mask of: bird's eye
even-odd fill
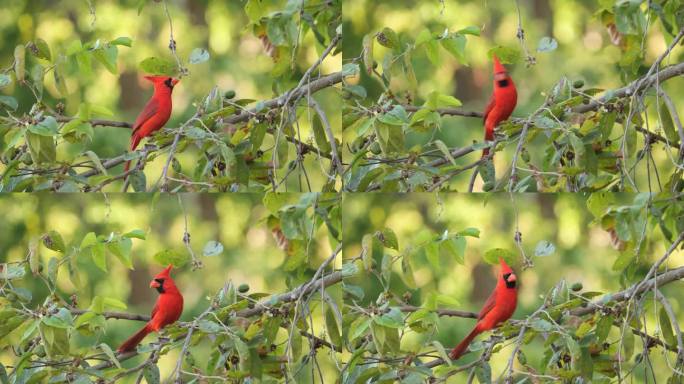
[[[164,280],[165,279],[154,279],[157,283],[162,284],[163,284]]]
[[[504,281],[508,281],[509,276],[510,278],[511,273],[507,273],[503,275],[503,277]]]
[[[166,86],[172,89],[173,87],[173,85],[172,78],[167,78],[164,82]]]

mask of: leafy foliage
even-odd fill
[[[608,90],[603,80],[612,74],[603,70],[588,87],[578,73],[592,74],[597,68],[569,69],[574,75],[559,73],[552,61],[570,61],[570,51],[583,48],[562,46],[553,36],[540,36],[536,51],[543,62],[540,68],[534,67],[538,60],[528,50],[528,39],[536,37],[523,33],[529,28],[536,32],[539,28],[531,22],[531,9],[516,9],[515,4],[487,5],[488,10],[501,12],[508,22],[506,26],[485,24],[497,36],[492,42],[480,35],[482,23],[490,23],[488,13],[476,13],[464,19],[475,24],[470,26],[448,23],[454,16],[474,12],[467,0],[442,10],[438,4],[420,5],[420,11],[410,9],[413,4],[394,2],[395,12],[414,13],[424,21],[406,24],[375,14],[377,23],[360,30],[352,15],[347,20],[348,30],[364,31],[365,35],[345,45],[345,58],[362,66],[359,77],[345,86],[344,137],[348,144],[349,168],[344,181],[346,190],[396,192],[473,189],[473,171],[481,174],[483,190],[540,191],[596,191],[681,190],[682,134],[681,123],[672,124],[676,104],[669,101],[682,97],[677,86],[665,89],[666,83],[677,83],[676,75],[684,72],[684,65],[675,53],[684,33],[684,5],[669,1],[596,2],[583,7],[578,4],[548,10],[565,26],[563,12],[588,7],[598,20],[587,16],[584,28],[606,30],[617,48],[607,57],[588,58],[606,63],[623,86]],[[481,123],[463,121],[467,117],[482,118],[481,112],[457,108],[472,101],[452,96],[444,85],[451,82],[452,73],[446,71],[453,68],[456,78],[473,77],[477,79],[453,86],[459,93],[471,97],[477,92],[488,95],[492,89],[481,86],[483,77],[491,79],[489,58],[493,52],[506,64],[526,64],[527,70],[514,70],[512,75],[519,93],[516,116],[499,126],[493,143],[469,140],[482,130]],[[471,153],[479,154],[485,147],[494,147],[497,169],[486,159],[468,159]],[[386,7],[383,2],[358,1],[372,14]],[[648,57],[646,40],[660,42],[655,58]],[[540,82],[534,76],[543,76],[556,84],[531,89]],[[550,14],[534,20],[543,26],[555,17]],[[492,45],[486,60],[482,47]],[[487,69],[467,68],[474,62]],[[518,40],[512,24],[518,22]],[[397,26],[400,30],[384,25],[383,21]],[[574,30],[578,23],[566,26]]]
[[[365,205],[374,206],[375,218],[370,226],[380,229],[370,234],[354,231],[345,234],[345,261],[356,265],[360,273],[342,283],[345,293],[344,323],[347,330],[345,342],[351,356],[345,361],[343,382],[378,382],[389,379],[407,382],[446,381],[454,374],[453,382],[464,381],[469,372],[484,382],[499,380],[521,381],[533,377],[539,382],[589,381],[606,383],[641,372],[658,381],[679,382],[682,363],[676,333],[671,329],[681,311],[672,307],[682,298],[676,282],[684,277],[684,268],[675,263],[659,272],[658,289],[654,289],[649,271],[676,252],[680,257],[684,248],[684,227],[676,221],[684,217],[682,195],[623,195],[596,192],[587,197],[549,196],[541,205],[574,210],[591,220],[590,231],[599,230],[598,238],[613,238],[599,247],[582,233],[580,241],[592,244],[579,258],[580,271],[590,271],[604,261],[594,262],[592,255],[616,255],[611,272],[599,271],[616,291],[602,289],[594,284],[596,280],[571,271],[576,268],[567,261],[568,252],[557,249],[550,241],[522,242],[516,252],[491,246],[497,237],[485,230],[471,228],[457,231],[440,229],[453,221],[471,222],[470,216],[452,213],[455,206],[467,207],[487,202],[483,210],[494,217],[481,224],[486,229],[492,221],[498,228],[510,209],[524,211],[527,221],[536,216],[534,200],[520,199],[509,200],[507,196],[450,196],[446,207],[439,207],[438,222],[432,222],[425,203],[435,199],[419,194],[390,199],[358,194],[344,202],[354,211]],[[475,357],[451,362],[446,354],[470,328],[477,312],[463,311],[478,308],[461,303],[450,291],[473,285],[473,295],[484,301],[490,287],[484,287],[492,277],[487,273],[484,282],[477,271],[466,272],[471,253],[486,260],[503,255],[517,271],[520,283],[517,315],[487,336],[481,336],[469,347]],[[561,251],[566,261],[555,262],[560,280],[555,282],[543,275]],[[414,222],[424,220],[430,228],[416,232],[397,217],[412,217]],[[368,228],[370,220],[364,215],[346,219],[352,227]],[[381,210],[386,220],[396,224],[408,238],[382,227]],[[616,214],[626,228],[618,237],[614,226]],[[575,283],[568,282],[569,274],[581,279]],[[562,240],[565,234],[562,228],[558,234]],[[579,252],[573,244],[570,254]]]
[[[135,191],[161,190],[166,191],[333,191],[339,188],[339,128],[333,119],[340,114],[332,108],[338,96],[333,87],[345,77],[333,70],[337,43],[340,39],[341,1],[250,1],[242,3],[241,17],[251,34],[247,37],[260,43],[269,61],[265,77],[252,80],[267,83],[271,95],[263,100],[236,95],[235,90],[207,87],[199,90],[192,86],[213,66],[214,70],[225,69],[226,63],[214,57],[206,47],[180,48],[181,44],[193,44],[194,36],[173,36],[175,12],[164,3],[137,9],[155,16],[169,16],[159,20],[170,28],[169,44],[170,54],[149,56],[137,63],[137,68],[122,65],[121,56],[140,52],[147,41],[124,36],[109,40],[95,36],[86,42],[81,35],[70,36],[64,44],[50,44],[38,37],[30,41],[20,41],[14,49],[14,63],[0,74],[0,87],[20,95],[29,89],[31,99],[5,95],[0,98],[0,188],[3,192],[52,190],[62,192],[116,190],[126,178]],[[104,137],[115,133],[103,127],[131,128],[132,123],[118,116],[118,112],[78,95],[86,95],[82,89],[75,89],[73,84],[86,83],[96,75],[102,75],[103,69],[116,77],[135,76],[136,70],[148,74],[175,76],[181,79],[174,96],[187,89],[193,92],[182,99],[185,105],[174,102],[175,111],[181,110],[183,118],[175,127],[162,130],[152,136],[145,147],[128,154],[122,145],[116,152]],[[128,174],[121,174],[118,166],[128,160],[140,163]],[[248,65],[254,58],[235,53],[237,65]],[[314,51],[318,57],[312,60],[309,51]],[[126,14],[126,8],[111,10]],[[135,107],[141,111],[144,99]],[[203,6],[219,7],[215,2]]]
[[[340,351],[342,294],[337,286],[348,273],[334,268],[341,240],[338,194],[266,194],[257,199],[242,197],[205,197],[195,205],[172,197],[158,197],[150,214],[163,216],[169,222],[188,221],[186,210],[194,213],[229,204],[242,211],[255,211],[260,214],[243,224],[222,211],[217,219],[224,223],[235,222],[234,230],[244,231],[237,244],[217,238],[195,245],[190,238],[205,239],[213,224],[190,216],[188,227],[172,226],[173,237],[182,240],[148,258],[155,265],[130,275],[120,273],[147,264],[140,247],[161,248],[163,231],[156,223],[151,231],[137,229],[111,230],[115,225],[87,225],[83,228],[63,226],[64,231],[52,230],[29,237],[28,245],[19,238],[7,246],[22,249],[20,258],[0,263],[0,348],[3,354],[2,371],[11,382],[127,380],[144,377],[151,383],[168,379],[188,381],[198,377],[222,376],[237,381],[247,379],[270,381],[309,379],[313,365],[323,366],[325,378],[337,376],[332,360]],[[121,294],[116,286],[147,285],[144,280],[168,263],[175,265],[172,275],[185,297],[185,309],[181,321],[166,327],[160,335],[147,338],[134,353],[118,354],[115,347],[150,317],[136,314],[128,304],[137,300]],[[249,277],[250,263],[267,262],[279,253],[283,261],[281,267],[269,273],[279,277],[266,284],[257,277]],[[251,245],[244,238],[270,234],[274,235],[257,241],[267,258],[248,254]],[[79,195],[69,195],[45,204],[49,207],[79,205]],[[135,204],[133,196],[120,195],[114,205]],[[141,309],[150,313],[153,294]],[[259,286],[286,290],[270,292],[261,290]],[[128,280],[140,272],[143,281]],[[12,200],[0,198],[0,205],[7,206]],[[97,209],[97,204],[85,205],[80,208]],[[218,266],[226,273],[214,273]],[[228,260],[234,267],[225,267]],[[22,218],[31,214],[23,211]]]

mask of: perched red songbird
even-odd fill
[[[183,310],[183,297],[179,291],[170,275],[171,265],[170,265],[154,277],[150,284],[150,288],[154,288],[159,292],[159,296],[151,314],[151,318],[147,324],[123,343],[116,351],[122,353],[135,350],[136,346],[141,342],[146,335],[152,332],[158,331],[164,327],[178,320]]]
[[[485,141],[492,141],[494,138],[494,128],[501,122],[509,118],[515,108],[517,101],[517,94],[515,86],[505,67],[499,61],[496,55],[493,55],[494,70],[493,93],[484,113]],[[483,157],[489,154],[489,148],[485,148],[482,155]]]
[[[488,298],[478,316],[478,320],[473,330],[451,351],[449,356],[453,360],[460,358],[474,338],[479,334],[485,331],[490,330],[509,319],[515,311],[517,303],[517,278],[514,272],[505,262],[501,257],[499,259],[501,270],[497,284],[494,290]]]
[[[180,80],[166,76],[145,76],[144,78],[148,80],[154,84],[154,93],[134,122],[132,135],[130,143],[130,151],[135,150],[142,138],[147,137],[163,127],[170,117],[172,109],[172,92],[174,87]],[[128,171],[130,166],[130,161],[126,161],[124,171]]]

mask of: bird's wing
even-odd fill
[[[151,322],[153,318],[154,319],[155,316],[158,311],[159,307],[159,303],[157,302],[153,308],[151,314],[151,320],[150,320]]]
[[[484,114],[483,121],[486,122],[488,115],[491,112],[495,105],[495,99],[493,94],[485,110]]]
[[[479,314],[478,315],[478,320],[480,320],[484,318],[495,306],[496,302],[495,296],[495,291],[493,291],[486,301]]]
[[[159,110],[159,102],[156,97],[152,97],[145,106],[136,119],[133,126],[133,132],[135,133],[142,125],[156,114]]]

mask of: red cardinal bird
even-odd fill
[[[178,320],[183,310],[183,297],[179,291],[170,275],[171,265],[154,277],[150,284],[150,288],[155,288],[160,294],[157,301],[152,311],[150,321],[141,329],[124,342],[117,350],[120,353],[133,351],[146,335],[154,331],[158,331],[164,327]]]
[[[145,76],[145,78],[154,84],[154,93],[134,122],[130,146],[131,151],[135,150],[141,139],[150,135],[163,127],[170,117],[172,109],[172,90],[180,80],[165,76]],[[130,161],[126,161],[124,171],[128,171],[130,166]]]
[[[517,94],[515,86],[505,67],[499,61],[496,55],[493,55],[494,67],[494,76],[493,93],[484,113],[485,141],[492,141],[494,138],[494,130],[497,125],[508,118],[515,108],[517,101]],[[484,148],[482,156],[487,156],[489,152],[489,148]]]
[[[501,269],[500,275],[496,287],[487,300],[478,316],[478,321],[473,329],[450,353],[450,358],[453,360],[460,358],[474,338],[479,334],[483,332],[494,328],[509,319],[512,315],[516,308],[517,302],[517,279],[515,274],[502,258],[499,258]]]

